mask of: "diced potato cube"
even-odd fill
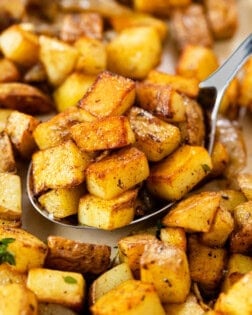
[[[47,248],[46,244],[36,237],[30,233],[22,229],[18,228],[0,227],[1,242],[6,239],[13,240],[7,245],[7,250],[13,257],[14,261],[12,267],[16,270],[24,273],[28,271],[29,269],[37,267],[42,267],[44,263],[46,256],[47,252]]]
[[[20,79],[20,75],[19,71],[14,62],[6,58],[2,58],[4,59],[0,59],[0,81],[1,83],[6,82],[12,82],[17,81]]]
[[[125,148],[97,162],[91,164],[86,170],[86,182],[88,191],[95,196],[105,199],[111,199],[140,183],[148,177],[149,173],[149,167],[147,159],[144,153],[136,148],[132,147],[130,148]]]
[[[30,115],[22,113],[17,111],[14,111],[9,115],[6,126],[6,131],[8,134],[12,143],[19,154],[24,158],[30,158],[32,154],[36,149],[37,147],[33,136],[33,132],[39,123],[40,121],[36,118]]]
[[[0,165],[0,173],[8,172],[11,173],[16,173],[17,169],[14,154],[12,144],[9,137],[5,131],[1,131],[3,132],[0,132],[0,150],[1,154]]]
[[[12,174],[8,173],[0,173],[0,218],[3,219],[9,219],[14,220],[19,219],[21,218],[22,210],[22,197],[21,180],[19,176],[19,175]]]
[[[164,226],[173,227],[180,227],[184,228],[187,232],[208,232],[210,229],[216,213],[220,206],[220,201],[221,197],[218,192],[202,192],[197,194],[190,196],[176,204],[165,216],[162,221]]]
[[[140,259],[143,253],[146,244],[150,243],[148,242],[154,242],[152,241],[157,239],[154,235],[145,233],[145,234],[140,233],[142,234],[139,234],[128,236],[121,238],[118,242],[118,246],[119,258],[121,262],[124,262],[128,264],[135,278],[138,279],[140,278]]]
[[[107,71],[104,71],[98,75],[94,83],[80,101],[79,106],[89,112],[93,115],[97,117],[111,116],[120,115],[124,113],[128,108],[132,106],[135,100],[135,85],[134,81],[124,77]]]
[[[95,79],[95,76],[91,75],[84,74],[79,72],[72,72],[63,82],[63,83],[56,88],[53,93],[53,100],[54,98],[56,108],[58,112],[61,112],[72,106],[76,106],[78,102],[83,96],[87,91],[88,89],[93,83]]]
[[[252,174],[248,173],[241,173],[237,175],[237,181],[240,188],[242,192],[248,200],[252,200]]]
[[[218,62],[217,57],[215,53],[212,49],[206,47],[195,45],[189,45],[184,48],[181,54],[178,61],[176,69],[178,74],[187,77],[191,78],[193,77],[200,81],[205,79],[213,72],[218,68]]]
[[[40,151],[35,152],[32,157],[32,166],[33,188],[35,195],[43,192],[50,188],[53,189],[66,188],[70,188],[76,186],[80,184],[84,181],[85,177],[85,170],[88,164],[90,163],[90,159],[87,155],[80,151],[74,142],[69,140],[57,146]]]
[[[201,241],[205,244],[211,247],[220,247],[224,246],[229,236],[233,230],[234,226],[234,221],[231,214],[227,209],[219,207],[217,211],[214,218],[209,231],[207,232],[202,233],[201,237]]]
[[[189,267],[185,251],[182,250],[176,247],[167,245],[159,241],[150,242],[150,243],[145,246],[144,251],[140,259],[140,277],[143,282],[152,283],[156,289],[162,303],[181,303],[185,301],[188,294],[189,294],[191,282],[190,277]]]
[[[106,69],[107,58],[106,47],[104,43],[103,42],[96,39],[86,37],[82,37],[77,40],[74,44],[74,47],[79,51],[79,55],[76,66],[76,69],[85,73],[95,75],[102,71]]]
[[[6,315],[10,314],[15,315],[25,314],[30,315],[38,315],[38,303],[36,295],[30,290],[26,288],[24,284],[11,283],[9,284],[5,284],[0,286],[0,301],[1,299],[0,308],[0,312],[2,315]]]
[[[85,293],[85,281],[83,277],[80,273],[68,272],[56,270],[52,270],[44,268],[33,268],[29,270],[27,280],[27,287],[36,294],[39,302],[45,302],[62,304],[71,308],[79,310],[83,305]]]
[[[132,190],[121,193],[120,195],[109,200],[105,200],[95,196],[89,194],[85,195],[80,199],[78,213],[78,221],[82,224],[95,227],[106,230],[111,230],[119,228],[128,224],[133,220],[135,211],[134,210],[134,203],[137,194],[137,190]]]
[[[160,238],[164,243],[168,245],[177,247],[185,251],[186,251],[187,246],[187,242],[185,230],[183,228],[177,227],[165,227],[160,229]]]
[[[194,98],[198,96],[199,88],[199,83],[197,79],[192,77],[193,78],[189,78],[179,75],[167,73],[160,71],[154,69],[149,72],[147,78],[146,77],[146,82],[155,83],[161,85],[169,86],[173,89],[180,93],[183,93],[190,97],[194,97]]]
[[[240,314],[247,315],[251,314],[252,306],[251,296],[252,282],[252,270],[246,274],[229,289],[227,293],[221,293],[218,298],[215,304],[214,308],[215,310],[225,314],[231,314],[238,315]]]
[[[220,113],[231,119],[233,119],[237,118],[239,109],[240,107],[238,106],[240,89],[240,83],[237,77],[235,77],[229,84],[222,98],[219,110]]]
[[[134,133],[132,129],[128,118],[124,116],[112,116],[98,119],[94,121],[76,124],[70,128],[72,137],[80,149],[88,152],[91,151],[119,148],[129,145],[135,142],[135,137]]]
[[[213,167],[212,171],[210,176],[217,177],[222,175],[223,174],[224,174],[226,168],[229,162],[229,155],[226,148],[221,142],[217,141],[215,141],[213,148],[213,150],[211,155]]]
[[[89,304],[91,305],[97,302],[98,299],[105,294],[122,283],[128,280],[133,279],[132,273],[127,263],[121,263],[100,275],[92,284],[89,290]]]
[[[198,146],[194,146],[184,145],[151,168],[149,176],[147,180],[147,186],[150,192],[159,197],[168,200],[179,200],[207,175],[212,170],[212,162],[210,157],[205,148]]]
[[[107,68],[111,71],[133,79],[144,79],[151,70],[159,64],[161,58],[162,46],[161,40],[155,28],[150,26],[139,27],[132,27],[125,29],[114,38],[107,46]]]
[[[55,38],[53,38],[43,35],[42,34],[39,38],[40,49],[39,54],[39,59],[44,66],[48,77],[49,82],[54,86],[60,85],[73,70],[76,64],[77,60],[79,54],[77,49]]]
[[[91,121],[96,119],[95,117],[85,110],[74,106],[67,109],[61,113],[54,116],[50,119],[39,124],[36,128],[33,133],[34,138],[38,146],[41,150],[58,145],[71,138],[70,127],[75,124],[80,122],[87,121]]]
[[[76,187],[70,188],[53,189],[41,195],[38,199],[39,202],[42,206],[48,213],[52,214],[54,218],[64,218],[74,214],[77,214],[78,210],[79,201],[80,197],[84,194],[85,189],[81,185]]]
[[[207,246],[200,243],[195,235],[191,235],[188,240],[188,256],[190,272],[192,281],[197,282],[204,291],[208,293],[217,288],[222,278],[227,256],[227,251],[223,248],[212,248]]]
[[[228,261],[227,267],[227,271],[225,274],[224,280],[222,284],[222,292],[227,292],[237,280],[238,280],[245,274],[250,271],[252,271],[252,257],[240,254],[231,254]]]
[[[162,85],[154,83],[147,83],[143,82],[136,85],[136,100],[139,106],[166,121],[171,122],[180,122],[186,120],[186,115],[185,102],[183,97],[173,89],[166,85]]]
[[[165,313],[158,296],[156,290],[152,284],[142,282],[138,280],[129,280],[124,282],[115,288],[111,290],[101,297],[91,308],[92,314],[95,315],[116,315],[120,314],[137,315],[155,314],[156,315],[165,315]],[[134,295],[131,293],[134,292]]]
[[[0,46],[1,50],[5,57],[23,66],[28,66],[28,67],[32,65],[38,61],[39,53],[39,44],[38,37],[34,34],[28,31],[24,30],[21,26],[17,25],[12,25],[3,32],[2,32],[0,40]]]
[[[146,154],[147,159],[150,161],[159,161],[174,151],[180,144],[181,139],[180,135],[180,131],[177,127],[162,120],[154,116],[150,113],[140,108],[136,107],[132,107],[129,112],[128,115],[130,122],[130,124],[135,134],[136,140],[135,146]]]

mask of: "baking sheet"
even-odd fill
[[[22,167],[21,169],[23,195],[23,206],[22,227],[42,240],[46,240],[47,236],[52,235],[64,236],[70,239],[97,244],[106,244],[112,246],[112,252],[113,254],[113,249],[116,245],[119,238],[132,232],[140,230],[145,230],[150,228],[156,224],[156,220],[154,218],[153,222],[143,223],[124,228],[114,231],[105,231],[94,229],[80,229],[60,226],[49,221],[42,216],[33,208],[28,199],[26,189],[26,167]],[[243,39],[252,32],[252,0],[237,0],[239,7],[239,27],[235,35],[232,39],[216,43],[214,48],[219,58],[220,64],[223,62],[240,43]],[[244,171],[252,172],[252,141],[251,137],[252,133],[252,114],[246,113],[241,122],[244,131],[248,157],[247,165]],[[164,50],[164,57],[162,63],[159,68],[165,71],[174,72],[174,65],[176,58],[172,46],[168,43]]]

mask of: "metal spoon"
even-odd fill
[[[250,34],[231,55],[223,64],[220,68],[219,68],[210,76],[205,80],[200,83],[199,101],[203,106],[207,105],[207,109],[210,113],[209,130],[208,138],[206,142],[206,147],[210,155],[212,152],[215,139],[217,118],[221,101],[224,94],[230,82],[234,77],[251,54],[252,52],[252,34]],[[93,227],[85,226],[72,221],[68,218],[59,220],[56,219],[45,210],[41,206],[38,201],[33,195],[31,182],[32,166],[30,163],[27,175],[27,191],[30,201],[35,209],[43,216],[55,223],[65,226],[70,226],[75,228],[94,229]],[[132,221],[129,225],[132,225],[146,221],[163,213],[173,206],[175,202],[171,202],[163,207],[151,213]]]

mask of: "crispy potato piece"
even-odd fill
[[[30,115],[22,113],[18,111],[13,111],[9,116],[7,120],[6,127],[6,131],[9,136],[12,143],[17,151],[21,157],[28,159],[30,158],[32,154],[37,148],[33,135],[33,132],[37,126],[40,122],[38,119]]]
[[[251,314],[252,304],[251,298],[252,280],[252,270],[246,274],[239,280],[229,289],[227,293],[221,293],[218,298],[214,306],[215,310],[225,314],[232,314],[236,315],[241,314],[247,315]]]
[[[78,213],[78,208],[80,197],[84,194],[85,190],[83,186],[84,185],[80,185],[72,188],[68,188],[54,189],[49,191],[39,196],[38,200],[41,206],[50,214],[55,218],[64,218]]]
[[[210,229],[216,213],[220,206],[221,195],[217,192],[210,192],[206,191],[190,196],[176,204],[170,212],[166,214],[162,220],[163,225],[169,227],[180,227],[184,228],[187,232],[208,232]]]
[[[14,110],[10,109],[4,109],[0,108],[0,132],[1,132],[5,129],[7,121],[7,120],[9,116],[12,112]]]
[[[179,51],[183,51],[188,45],[197,45],[209,47],[212,47],[213,43],[212,35],[209,29],[207,20],[205,15],[203,6],[200,4],[195,4],[195,3],[182,8],[178,8],[172,11],[171,18],[171,32],[174,40],[179,50]]]
[[[90,164],[86,170],[86,182],[89,193],[104,199],[111,199],[132,188],[147,178],[149,174],[149,167],[147,159],[143,152],[134,147],[120,149],[119,152],[114,153],[100,161]],[[113,171],[116,170],[116,173]]]
[[[26,285],[27,274],[19,272],[14,269],[11,265],[7,264],[1,264],[0,267],[0,285],[15,283]]]
[[[118,250],[119,260],[128,264],[135,278],[138,279],[140,278],[140,258],[143,253],[146,244],[155,240],[157,240],[155,236],[151,234],[144,233],[140,233],[142,234],[139,234],[128,236],[121,238],[118,242]]]
[[[21,219],[23,218],[15,219],[1,219],[0,217],[0,226],[7,227],[16,228],[20,228],[21,226]]]
[[[77,71],[81,71],[88,74],[96,75],[100,72],[105,70],[106,69],[107,61],[107,57],[106,48],[105,44],[101,41],[93,38],[83,37],[83,36],[77,40],[74,44],[74,47],[79,51],[79,55],[76,66]]]
[[[71,138],[70,127],[75,124],[80,122],[87,121],[91,121],[96,119],[95,117],[85,110],[74,106],[67,109],[62,112],[54,116],[50,119],[39,124],[36,128],[33,133],[34,138],[38,146],[41,150],[58,145],[70,139]]]
[[[78,123],[71,127],[70,131],[73,139],[80,149],[88,152],[93,151],[119,148],[135,143],[135,135],[132,129],[129,119],[125,116],[111,116],[101,118],[94,121]]]
[[[154,27],[157,31],[162,41],[166,39],[169,29],[168,30],[168,25],[164,21],[149,14],[142,13],[133,11],[129,14],[122,16],[112,16],[109,20],[113,28],[116,32],[120,32],[126,28],[140,26],[150,26]]]
[[[160,229],[160,238],[164,243],[168,245],[177,247],[185,251],[186,251],[187,246],[187,242],[185,230],[183,228],[177,227],[165,227]]]
[[[128,280],[133,279],[133,276],[128,264],[126,263],[121,263],[112,268],[101,275],[93,282],[89,289],[89,305],[92,305],[96,303],[99,298],[122,283]]]
[[[103,33],[103,20],[100,14],[93,12],[82,12],[80,13],[75,13],[67,14],[63,15],[62,26],[60,30],[60,38],[64,41],[72,43],[79,39],[81,37],[85,36],[89,38],[92,38],[101,40]]]
[[[237,176],[237,181],[240,188],[242,192],[248,200],[252,200],[252,174],[248,173],[239,173]]]
[[[245,274],[248,272],[252,271],[252,257],[240,254],[231,254],[228,260],[227,267],[227,271],[225,274],[224,279],[222,285],[222,292],[227,292],[232,286],[238,280]]]
[[[227,209],[219,207],[217,211],[214,218],[209,231],[201,234],[201,240],[204,244],[209,246],[212,247],[220,247],[224,246],[234,227],[234,221],[231,214]]]
[[[30,85],[22,83],[0,83],[0,106],[4,108],[12,109],[29,114],[33,115],[40,114],[44,114],[50,112],[53,108],[51,99],[45,94],[38,89]]]
[[[19,71],[14,62],[6,58],[2,58],[0,61],[0,82],[3,83],[17,81],[20,79],[20,75]]]
[[[22,229],[18,228],[13,228],[0,226],[0,230],[1,240],[6,239],[13,239],[13,242],[9,243],[7,249],[13,256],[16,264],[11,266],[15,269],[14,270],[25,273],[30,269],[36,267],[42,267],[44,263],[46,256],[47,252],[47,248],[46,244],[36,237],[30,233]]]
[[[152,26],[137,26],[135,27],[130,27],[122,31],[111,41],[107,44],[107,68],[111,71],[132,79],[144,79],[148,75],[149,71],[158,65],[161,59],[162,47],[161,40],[156,29]]]
[[[32,159],[32,167],[33,189],[35,196],[50,189],[69,188],[74,187],[80,184],[84,181],[85,177],[85,170],[87,166],[90,162],[90,159],[88,155],[80,151],[74,142],[69,140],[59,145],[41,151],[37,151],[33,154]]]
[[[8,283],[10,284],[0,285],[0,297],[1,301],[0,308],[0,313],[4,315],[10,314],[15,315],[23,314],[32,315],[37,315],[38,309],[38,302],[35,294],[31,290],[27,289],[25,285],[16,283]]]
[[[211,156],[212,160],[213,168],[210,175],[212,177],[216,177],[221,175],[224,174],[224,173],[229,162],[229,155],[226,148],[221,142],[217,141],[215,141],[213,148],[213,150]]]
[[[185,121],[186,117],[185,103],[183,97],[173,89],[166,85],[162,85],[154,83],[142,82],[136,85],[136,101],[139,106],[157,116],[166,121],[171,122],[178,122]]]
[[[205,138],[205,128],[204,117],[202,109],[198,103],[198,102],[193,99],[184,96],[185,114],[186,118],[185,121],[181,122],[178,123],[178,126],[181,132],[182,142],[186,143],[190,145],[203,145]]]
[[[3,132],[0,132],[0,150],[1,154],[0,165],[0,172],[4,173],[7,172],[12,173],[16,173],[17,170],[16,163],[12,146],[12,144],[9,137],[5,131],[1,131]]]
[[[120,115],[127,111],[126,110],[132,106],[135,100],[135,84],[133,80],[124,77],[108,71],[102,71],[97,77],[97,78],[87,93],[83,97],[79,102],[79,106],[89,112],[93,115],[97,117],[111,116]]]
[[[76,106],[78,102],[83,96],[87,91],[90,86],[92,85],[95,80],[96,77],[93,75],[88,75],[83,73],[77,72],[73,72],[65,79],[63,83],[56,88],[53,93],[53,100],[54,98],[56,108],[58,112],[61,112],[72,106]]]
[[[86,285],[85,280],[80,273],[65,271],[54,270],[43,268],[33,268],[28,271],[27,282],[27,287],[36,294],[38,301],[45,302],[56,303],[64,305],[77,310],[81,309],[83,305],[85,293],[85,289]]]
[[[193,146],[185,145],[180,147],[174,152],[151,168],[149,177],[147,179],[147,189],[154,195],[166,200],[179,200],[206,176],[212,170],[212,163],[209,155],[205,148],[198,146]]]
[[[108,292],[104,295],[91,307],[92,315],[115,315],[120,314],[142,315],[146,314],[165,315],[165,313],[158,296],[156,290],[152,284],[142,282],[138,280],[129,280],[122,283],[118,286]],[[135,292],[133,297],[132,292]]]
[[[48,268],[66,271],[70,271],[77,272],[84,274],[91,274],[98,275],[104,272],[109,268],[110,262],[111,249],[109,246],[105,245],[94,244],[71,240],[63,237],[57,236],[50,236],[47,238],[48,252],[46,259],[45,266]]]
[[[239,111],[240,107],[238,106],[240,90],[240,83],[237,77],[236,77],[232,79],[232,80],[229,84],[224,94],[220,104],[219,113],[230,119],[230,120],[237,119],[239,115]]]
[[[236,253],[246,254],[250,254],[252,250],[252,232],[251,234],[252,226],[252,201],[248,201],[236,206],[236,207],[233,212],[235,227],[234,231],[231,236],[230,243],[230,248],[231,252]]]
[[[74,47],[60,40],[43,35],[39,37],[40,50],[39,51],[39,58],[40,62],[44,65],[47,75],[49,82],[54,86],[60,85],[73,70],[76,64],[79,55],[78,50]]]
[[[22,210],[22,200],[21,180],[19,175],[7,173],[0,173],[0,218],[2,219],[13,220],[18,220],[21,218]]]
[[[186,46],[183,50],[179,57],[176,68],[176,71],[179,75],[191,78],[193,77],[200,81],[204,80],[206,78],[213,72],[218,68],[218,62],[217,57],[214,51],[210,48],[198,45],[198,44],[191,45]]]
[[[188,263],[186,253],[178,247],[166,245],[164,242],[158,241],[148,242],[140,259],[140,278],[143,282],[152,283],[156,289],[162,303],[180,303],[184,302],[189,292],[191,283]]]
[[[188,256],[190,272],[192,281],[197,282],[204,291],[209,292],[217,288],[222,278],[223,272],[226,262],[227,257],[227,253],[226,249],[222,248],[212,248],[207,246],[200,243],[195,235],[191,235],[188,240]]]
[[[149,72],[147,77],[145,80],[145,82],[155,83],[161,85],[169,86],[173,89],[180,93],[186,94],[188,96],[194,98],[198,96],[199,88],[199,83],[197,79],[195,78],[189,78],[174,74],[167,73],[157,70],[154,69]]]
[[[182,303],[170,303],[164,304],[164,308],[166,312],[166,314],[173,315],[204,315],[205,313],[204,309],[200,306],[196,297],[193,293],[190,293],[187,297],[185,301]]]
[[[1,50],[5,57],[9,59],[22,66],[28,67],[34,64],[38,61],[39,53],[39,44],[38,37],[34,34],[28,31],[23,29],[20,25],[16,24],[11,26],[2,32],[0,40],[0,46]]]
[[[208,20],[209,25],[215,39],[224,39],[231,38],[235,33],[237,29],[238,25],[238,13],[237,2],[234,0],[204,0],[204,4],[206,11],[206,16]]]
[[[129,112],[128,115],[130,122],[130,124],[135,134],[136,141],[135,146],[146,154],[147,159],[150,161],[159,161],[174,151],[180,144],[181,139],[180,135],[180,131],[177,127],[162,120],[154,116],[150,113],[140,108],[136,107],[132,107]]]
[[[10,14],[11,17],[18,20],[22,18],[25,12],[25,3],[19,0],[11,0],[13,1],[6,0],[2,0],[0,4],[0,11],[4,12],[6,15],[6,13]]]
[[[79,204],[78,215],[78,220],[80,224],[91,226],[106,230],[112,230],[128,225],[132,221],[134,217],[135,211],[134,207],[137,194],[137,190],[128,190],[121,193],[112,199],[106,200],[96,196],[89,194],[84,195],[80,200]]]

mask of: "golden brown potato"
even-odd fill
[[[125,116],[111,116],[102,118],[89,122],[83,122],[75,125],[71,127],[70,131],[73,139],[80,149],[88,152],[91,151],[121,148],[134,143],[135,141],[135,136],[130,123],[129,119]]]
[[[239,97],[238,103],[242,106],[248,108],[251,112],[252,106],[252,94],[250,88],[252,81],[252,58],[249,58],[247,62],[245,64],[242,69],[242,76],[240,80]]]
[[[221,195],[217,192],[202,192],[200,193],[191,195],[178,203],[166,214],[162,220],[163,225],[169,227],[179,227],[184,228],[188,232],[208,232],[210,229],[216,213],[220,206]]]
[[[94,244],[71,240],[64,237],[56,236],[50,236],[47,238],[48,252],[45,263],[45,267],[53,269],[77,272],[84,274],[91,274],[98,275],[104,272],[109,268],[110,262],[111,249],[109,246],[105,245]]]
[[[225,208],[226,209],[232,214],[237,205],[238,205],[247,201],[246,197],[244,195],[241,191],[232,189],[223,189],[225,190],[220,190],[221,196],[221,201],[220,203],[221,207]]]
[[[248,173],[239,173],[237,176],[237,181],[240,188],[242,192],[248,200],[252,200],[252,174]]]
[[[128,108],[132,106],[135,100],[135,85],[134,81],[124,77],[107,71],[104,71],[98,75],[97,78],[87,93],[83,97],[79,102],[79,106],[87,111],[93,115],[97,117],[111,116],[120,115],[124,113]]]
[[[159,297],[162,303],[181,303],[185,301],[190,289],[191,282],[189,268],[186,253],[178,247],[166,245],[164,242],[154,240],[146,245],[140,259],[140,279],[144,282],[153,284],[157,291]]]
[[[0,285],[0,300],[1,298],[0,310],[1,314],[6,315],[10,314],[15,315],[23,314],[32,315],[38,315],[38,303],[37,298],[35,293],[28,289],[27,289],[25,285],[16,283],[9,283],[11,284]]]
[[[136,84],[136,101],[139,106],[164,120],[172,123],[177,122],[185,121],[186,117],[186,112],[184,98],[172,88],[166,85],[154,83],[145,82],[141,82]]]
[[[159,162],[151,168],[149,177],[147,179],[147,189],[154,195],[166,200],[179,200],[206,176],[212,170],[212,162],[210,157],[205,148],[198,146],[183,145],[163,160]]]
[[[213,168],[211,172],[210,177],[216,177],[221,175],[224,174],[229,162],[229,155],[226,148],[221,142],[217,141],[215,141],[213,148],[213,150],[211,156],[212,160]]]
[[[126,77],[140,80],[145,78],[151,69],[157,66],[161,60],[162,46],[161,40],[157,31],[153,26],[138,26],[134,27],[130,27],[122,31],[113,39],[107,44],[107,69]]]
[[[74,142],[69,140],[57,146],[43,150],[35,152],[32,157],[32,180],[33,191],[35,195],[39,194],[46,191],[51,188],[51,189],[68,188],[74,187],[80,184],[84,181],[85,177],[85,170],[87,166],[90,162],[89,156],[80,151]]]
[[[174,151],[180,144],[181,139],[180,134],[180,130],[174,125],[168,123],[154,116],[150,113],[140,108],[136,107],[132,107],[129,111],[128,115],[131,127],[134,132],[136,141],[134,145],[140,150],[144,152],[146,156],[149,161],[159,161]]]
[[[0,58],[0,82],[3,83],[17,81],[20,79],[20,75],[19,71],[14,62],[6,58],[2,58],[1,60]]]
[[[183,228],[177,227],[162,227],[160,231],[160,239],[166,244],[172,246],[178,247],[183,250],[186,251],[187,246],[187,242],[185,230]]]
[[[33,132],[39,123],[40,121],[36,118],[30,115],[22,113],[17,111],[13,111],[9,116],[7,120],[6,127],[6,131],[9,136],[12,143],[14,147],[17,151],[21,157],[28,159],[30,158],[32,154],[37,148],[33,135]]]
[[[12,112],[14,110],[10,109],[6,109],[0,108],[0,132],[1,132],[5,129],[8,117]]]
[[[9,262],[16,271],[25,273],[32,268],[38,267],[42,267],[44,263],[47,252],[47,245],[35,236],[28,232],[22,229],[18,228],[4,227],[0,226],[1,242],[7,242],[7,251],[9,254]]]
[[[18,110],[18,111],[33,115],[43,114],[47,113],[51,111],[53,107],[51,99],[37,88],[33,87],[30,85],[22,83],[16,83],[12,82],[10,83],[0,83],[0,106],[4,108]]]
[[[89,193],[101,198],[107,200],[118,196],[129,189],[133,188],[147,178],[149,174],[149,167],[147,159],[143,152],[134,147],[122,148],[119,152],[116,152],[101,160],[93,163],[88,166],[86,170],[86,182]],[[116,170],[116,173],[113,171]]]
[[[79,223],[85,225],[95,227],[106,230],[112,230],[128,225],[133,219],[135,214],[135,210],[134,206],[137,195],[138,190],[136,189],[134,190],[128,190],[121,193],[115,197],[111,198],[108,200],[101,198],[91,194],[87,194],[81,197],[79,204],[78,213],[78,219]]]
[[[83,305],[85,294],[85,289],[86,285],[85,280],[80,273],[65,271],[54,270],[45,268],[33,268],[28,271],[27,282],[27,287],[36,294],[38,301],[43,302],[56,303],[64,305],[77,310],[81,309]]]
[[[12,283],[16,283],[25,285],[26,283],[27,276],[25,273],[19,272],[13,268],[12,267],[11,265],[7,264],[1,264],[0,267],[0,285],[10,284]]]
[[[122,314],[141,315],[150,314],[161,315],[165,315],[165,312],[162,306],[156,291],[152,284],[142,282],[138,280],[129,280],[122,283],[118,286],[108,292],[104,295],[91,307],[92,315],[113,315]],[[134,292],[134,295],[131,293]]]
[[[5,131],[1,131],[3,132],[0,132],[0,150],[1,154],[0,165],[0,172],[5,173],[3,172],[16,173],[17,169],[12,145],[9,137]]]

